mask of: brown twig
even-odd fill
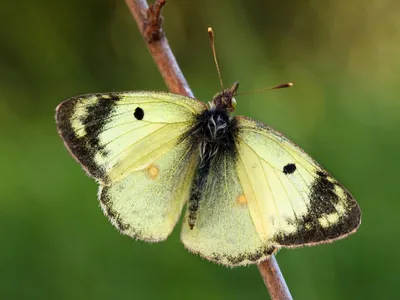
[[[131,12],[134,17],[145,40],[148,48],[169,90],[172,92],[192,97],[194,97],[192,92],[177,63],[175,58],[170,48],[167,40],[162,30],[161,25],[162,21],[161,12],[162,7],[166,4],[166,0],[156,0],[155,4],[148,6],[146,0],[125,0]],[[269,291],[270,295],[273,300],[287,300],[292,299],[291,295],[274,256],[272,256],[258,265],[258,267],[264,282]]]
[[[166,84],[170,92],[176,93],[192,97],[194,96],[176,61],[176,60],[170,48],[167,40],[160,27],[162,20],[160,16],[161,8],[165,5],[166,1],[164,0],[159,0],[153,5],[149,7],[147,4],[146,0],[125,0],[131,12],[134,17],[145,40],[148,48]]]
[[[274,255],[271,255],[268,259],[258,264],[258,268],[264,282],[270,294],[272,300],[278,299],[281,300],[291,300],[292,298],[290,292],[276,260]]]

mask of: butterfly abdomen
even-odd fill
[[[196,220],[197,212],[204,187],[206,186],[208,176],[211,164],[211,159],[201,160],[200,158],[198,166],[196,170],[194,179],[192,184],[188,209],[189,209],[189,219],[188,221],[190,229],[194,228]]]
[[[199,207],[201,198],[209,176],[209,172],[212,164],[219,160],[227,151],[236,157],[236,147],[234,139],[237,132],[236,121],[230,119],[229,113],[225,110],[209,109],[211,110],[206,110],[198,116],[198,120],[189,134],[190,139],[192,139],[194,145],[198,145],[199,153],[198,165],[195,174],[191,189],[189,204],[189,220],[188,220],[190,228],[193,229],[195,225],[197,211]]]

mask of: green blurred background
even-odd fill
[[[223,0],[169,0],[164,12],[167,37],[181,67],[197,98],[208,102],[220,88],[212,57],[206,28],[213,25],[222,72],[226,85],[238,79],[244,92],[290,81],[296,83],[294,88],[238,97],[238,113],[258,119],[283,132],[306,150],[347,187],[358,200],[363,212],[363,222],[357,234],[333,244],[281,251],[277,258],[294,299],[389,299],[398,296],[400,257],[399,195],[400,151],[400,102],[398,98],[400,74],[400,1],[391,0],[305,1]],[[167,90],[140,36],[136,25],[123,0],[52,1],[36,0],[2,1],[0,12],[0,248],[0,299],[269,299],[256,266],[229,269],[209,263],[185,251],[179,240],[179,225],[167,241],[159,244],[145,244],[120,235],[101,213],[96,197],[97,186],[70,157],[57,133],[54,119],[55,107],[64,99],[81,93],[132,90]]]

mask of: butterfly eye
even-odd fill
[[[231,104],[234,110],[235,108],[236,110],[237,102],[235,99],[235,98],[232,97],[231,102]]]

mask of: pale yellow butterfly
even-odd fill
[[[342,238],[355,231],[360,224],[361,212],[355,200],[347,190],[301,149],[278,132],[264,124],[246,117],[230,117],[236,103],[234,96],[238,87],[237,82],[217,95],[208,106],[195,99],[171,93],[147,91],[90,94],[74,97],[64,101],[57,108],[56,119],[59,132],[71,154],[99,184],[99,200],[104,213],[121,233],[149,242],[157,242],[166,239],[178,221],[183,207],[187,207],[180,238],[186,248],[213,262],[229,266],[245,265],[262,261],[281,247],[294,247],[328,242]]]

